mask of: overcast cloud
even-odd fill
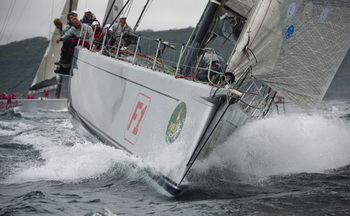
[[[0,44],[5,44],[13,41],[17,41],[38,36],[50,37],[54,27],[52,23],[52,19],[59,17],[66,0],[0,0]],[[146,15],[139,26],[138,30],[147,30],[145,29],[159,30],[178,29],[196,25],[208,1],[209,0],[154,0]],[[134,0],[133,6],[128,16],[127,22],[133,27],[137,20],[146,0]],[[98,4],[99,0],[89,0],[87,7],[94,11],[94,4]],[[80,19],[84,13],[78,11]],[[97,17],[102,23],[102,17]]]

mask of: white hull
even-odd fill
[[[62,110],[67,109],[67,99],[42,98],[38,98],[40,99],[14,99],[9,103],[5,100],[0,100],[0,113],[11,112],[9,111],[15,110],[13,111],[30,112],[35,112],[39,110]]]
[[[169,190],[168,186],[177,190],[185,173],[196,157],[195,150],[199,151],[203,145],[212,146],[216,143],[220,143],[241,124],[245,123],[248,118],[236,104],[230,105],[225,115],[221,117],[227,105],[219,102],[219,98],[226,99],[226,91],[220,89],[212,99],[215,89],[210,86],[182,79],[177,79],[172,76],[143,67],[88,51],[84,49],[75,49],[75,62],[72,67],[70,83],[69,101],[68,105],[71,113],[82,122],[84,126],[103,141],[113,145],[141,158],[148,164],[153,164],[158,175],[156,180]]]

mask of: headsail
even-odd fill
[[[252,9],[246,25],[241,34],[236,47],[227,68],[227,72],[233,72],[238,79],[248,67],[252,67],[252,74],[255,78],[264,82],[299,106],[306,108],[311,108],[317,105],[322,99],[350,46],[350,2],[346,0],[336,0],[332,1],[320,0],[286,0],[282,1],[270,0],[259,0]]]

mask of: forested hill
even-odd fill
[[[13,92],[26,94],[34,78],[37,69],[48,45],[49,41],[45,38],[41,37],[36,38],[28,39],[23,41],[15,42],[5,45],[0,46],[0,91],[9,89]],[[341,98],[350,100],[350,53],[349,51],[339,70],[326,95],[326,99],[332,99]],[[162,31],[141,31],[136,33],[146,37],[155,39],[159,38],[174,43],[181,44],[186,43],[194,28],[187,28],[185,29],[181,29]]]
[[[190,28],[181,29],[177,29],[162,31],[158,31],[156,32],[151,30],[145,31],[136,32],[136,33],[141,35],[141,36],[153,39],[160,39],[171,42],[171,43],[180,44],[186,44],[193,30],[193,28],[189,27]]]
[[[46,37],[37,37],[17,42],[13,42],[5,45],[0,46],[0,91],[11,89],[11,92],[20,93],[26,93],[31,85],[38,67],[45,52],[49,42]]]

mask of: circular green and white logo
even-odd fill
[[[174,142],[178,137],[181,131],[185,121],[187,109],[186,108],[186,103],[182,102],[175,108],[175,109],[173,113],[172,114],[167,127],[166,134],[166,142],[169,143],[169,144]]]

